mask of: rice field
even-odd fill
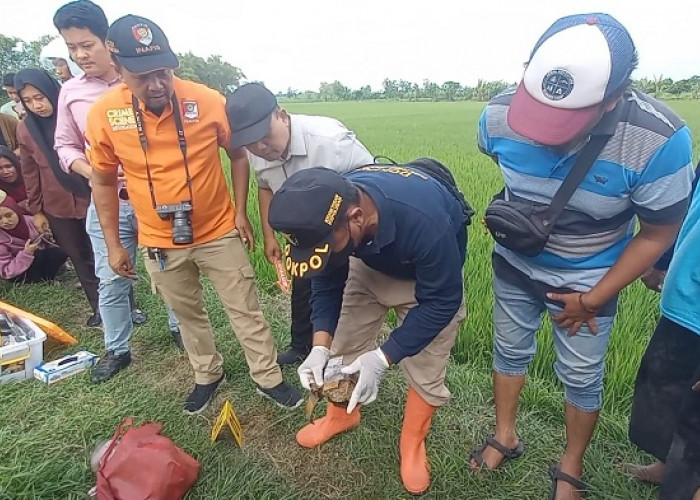
[[[0,499],[84,498],[94,480],[88,468],[89,453],[96,442],[109,437],[120,420],[126,416],[165,423],[165,433],[202,463],[201,478],[187,499],[242,498],[407,498],[399,480],[397,447],[406,385],[397,370],[389,370],[377,401],[365,409],[362,426],[314,451],[300,450],[292,436],[305,422],[302,412],[286,412],[260,400],[248,378],[244,359],[216,296],[207,285],[206,301],[229,382],[214,406],[198,417],[186,417],[179,408],[192,383],[189,363],[170,343],[165,314],[157,298],[150,295],[147,280],[139,280],[136,299],[151,317],[148,323],[135,331],[133,343],[134,363],[127,371],[101,386],[91,385],[86,375],[75,376],[48,388],[35,381],[0,387]],[[354,103],[286,104],[290,112],[335,116],[352,129],[372,152],[402,162],[428,155],[448,164],[477,213],[469,235],[469,255],[465,270],[469,318],[461,328],[447,380],[454,400],[436,415],[428,444],[434,480],[427,498],[503,499],[541,499],[547,496],[549,484],[546,472],[548,464],[556,460],[563,447],[562,393],[551,368],[554,359],[549,326],[544,325],[530,379],[521,399],[520,433],[528,445],[528,454],[496,474],[474,475],[465,470],[467,456],[493,428],[493,408],[490,389],[491,342],[492,338],[490,267],[491,240],[478,221],[491,196],[502,187],[497,167],[476,149],[476,125],[483,104],[471,102],[447,103],[362,102]],[[627,442],[626,429],[633,382],[641,356],[658,317],[658,297],[637,282],[624,292],[607,359],[604,406],[599,426],[586,459],[586,478],[593,488],[589,499],[652,499],[656,490],[633,482],[617,471],[622,462],[647,460]],[[82,327],[88,310],[82,294],[72,286],[0,286],[1,297],[56,321],[80,339],[79,348],[102,354],[101,331]],[[256,270],[263,307],[280,347],[286,347],[289,326],[287,299],[276,290],[274,273],[258,247],[251,257]],[[247,440],[240,451],[230,442],[209,443],[209,429],[224,398],[233,401]],[[677,101],[670,104],[686,119],[693,130],[700,130],[700,102]],[[253,183],[248,213],[256,228],[258,215]],[[48,345],[49,358],[68,352],[57,345]],[[285,369],[285,378],[298,385],[294,369]]]

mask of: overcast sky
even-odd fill
[[[641,62],[634,77],[662,75],[678,79],[700,74],[700,42],[696,34],[700,11],[700,0],[668,0],[651,4],[637,0],[421,0],[278,0],[193,0],[99,0],[110,21],[129,13],[149,17],[164,29],[174,50],[178,52],[191,51],[200,56],[218,54],[243,70],[249,80],[261,80],[274,91],[291,88],[317,90],[320,82],[338,80],[354,89],[368,83],[378,90],[384,77],[420,82],[427,78],[440,84],[448,79],[473,86],[478,79],[517,81],[520,77],[523,63],[540,34],[557,18],[572,13],[603,11],[614,15],[627,27],[636,43]],[[55,34],[51,16],[64,0],[30,0],[26,2],[0,0],[0,33],[30,40],[45,34]]]

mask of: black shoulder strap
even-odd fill
[[[566,177],[555,194],[549,207],[547,219],[548,225],[552,225],[557,219],[572,196],[583,180],[610,138],[610,135],[592,135],[587,143],[582,149],[575,163],[570,172]]]
[[[392,159],[390,157],[381,155],[376,155],[378,156],[374,156],[373,161],[375,165],[389,164],[394,165],[398,165],[398,163]],[[388,160],[388,163],[384,162]]]

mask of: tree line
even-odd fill
[[[420,84],[401,79],[397,80],[385,78],[379,90],[374,90],[368,85],[353,89],[338,81],[320,83],[319,90],[297,90],[290,88],[276,95],[283,101],[289,100],[313,102],[385,100],[430,101],[487,101],[516,82],[478,80],[475,86],[463,85],[456,81],[447,81],[440,84],[426,79]],[[204,84],[224,94],[230,93],[247,79],[241,69],[227,62],[219,55],[210,55],[205,58],[188,52],[179,55],[180,66],[175,72],[177,76]],[[19,38],[0,34],[0,73],[16,72],[23,68],[38,67],[40,50],[56,36],[45,35],[35,40],[27,42]],[[659,75],[652,78],[641,78],[634,81],[634,85],[644,92],[661,99],[700,99],[700,76],[696,75],[686,79],[676,80]],[[7,102],[7,96],[0,92],[0,104]]]
[[[364,86],[359,89],[351,89],[338,81],[321,83],[318,91],[298,91],[291,88],[277,94],[278,98],[285,100],[293,100],[313,102],[350,101],[376,100],[380,99],[418,101],[461,101],[465,100],[488,101],[509,86],[514,86],[516,82],[478,80],[476,86],[462,86],[459,82],[449,81],[439,84],[425,79],[421,85],[405,80],[384,79],[379,90],[373,91],[369,85]],[[686,79],[674,80],[661,75],[650,78],[642,78],[632,82],[635,88],[660,99],[700,99],[700,76],[696,75]]]
[[[319,101],[357,101],[382,99],[420,101],[449,101],[470,100],[487,101],[500,92],[514,83],[509,83],[501,80],[497,81],[479,80],[475,87],[463,86],[457,81],[447,81],[441,84],[425,79],[421,85],[403,79],[395,80],[385,78],[382,83],[381,89],[375,92],[368,84],[358,89],[351,89],[337,80],[331,83],[325,82],[321,83],[318,91],[298,91],[290,88],[285,92],[279,92],[277,97],[286,100]]]
[[[223,60],[221,55],[211,55],[206,58],[188,52],[183,54],[178,54],[179,62],[179,67],[175,72],[177,76],[204,84],[224,94],[230,93],[237,88],[246,77],[240,69]],[[15,73],[24,68],[40,67],[39,56],[42,48],[56,37],[55,36],[45,35],[34,41],[26,42],[20,38],[7,36],[0,34],[0,72],[3,76],[7,73]],[[8,99],[4,92],[0,92],[0,103],[5,103]]]

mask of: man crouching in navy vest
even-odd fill
[[[383,374],[390,365],[400,364],[409,386],[400,443],[401,476],[405,489],[416,494],[426,491],[431,484],[425,444],[433,413],[450,399],[450,393],[445,384],[446,367],[459,325],[465,317],[462,267],[465,263],[469,212],[457,191],[415,163],[404,166],[369,165],[342,175],[326,168],[311,168],[292,175],[272,198],[268,220],[272,228],[283,233],[288,240],[286,263],[293,277],[312,278],[312,318],[314,334],[312,351],[298,370],[303,387],[323,386],[325,369],[331,357],[341,357],[345,375],[359,373],[359,379],[346,408],[329,402],[326,416],[302,428],[295,437],[302,447],[313,448],[360,423],[360,407],[375,401]],[[400,324],[380,347],[376,348],[379,331],[390,308],[395,310]]]

